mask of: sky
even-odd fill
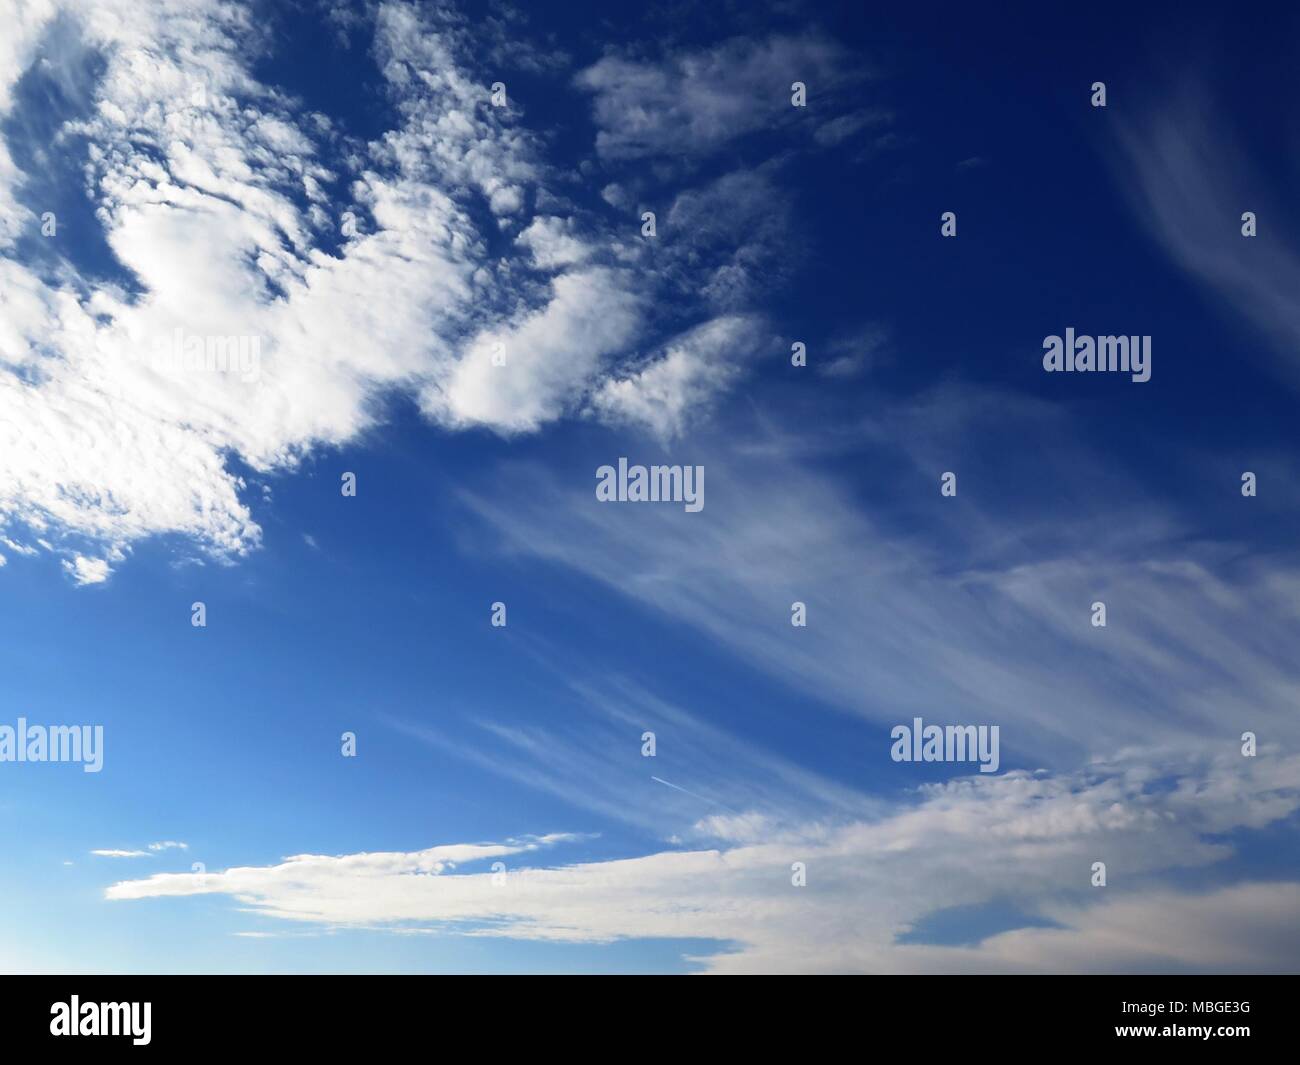
[[[1300,138],[1293,127],[1300,15],[1271,6],[1093,4],[1067,13],[1028,6],[790,3],[529,4],[314,0],[0,0],[0,893],[0,971],[133,973],[845,973],[1295,972],[1300,966],[1300,481],[1295,412],[1300,380]],[[1068,335],[1146,338],[1149,376],[1047,370],[1044,351]],[[694,472],[697,501],[601,497],[601,469],[621,463]],[[917,720],[996,736],[997,758],[902,759]],[[102,736],[97,763],[15,756],[31,725]]]

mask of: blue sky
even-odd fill
[[[1285,120],[1296,91],[1297,17],[1101,5],[1075,15],[815,4],[528,5],[404,3],[0,0],[7,29],[0,56],[0,724],[102,725],[104,766],[0,761],[0,969],[15,971],[316,972],[887,972],[1294,971],[1300,959],[1299,567],[1295,553],[1300,231],[1290,202],[1300,147]],[[999,728],[1000,766],[892,760],[890,731],[914,720]],[[704,467],[705,505],[597,501],[597,468],[619,461]],[[1043,372],[1046,336],[1151,336],[1152,376]],[[156,352],[181,337],[256,337],[256,358],[237,371],[160,363]]]

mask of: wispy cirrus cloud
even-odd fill
[[[1272,340],[1279,370],[1293,385],[1300,384],[1300,366],[1294,357],[1300,337],[1300,247],[1288,239],[1294,214],[1283,191],[1274,186],[1206,88],[1192,84],[1157,100],[1137,114],[1120,120],[1115,135],[1124,165],[1123,188],[1137,215],[1172,259],[1210,293]],[[1256,215],[1257,236],[1245,237],[1242,232],[1244,212]]]
[[[167,840],[148,843],[147,849],[97,849],[90,852],[94,856],[102,857],[121,858],[154,857],[157,853],[175,849],[188,850],[188,843],[177,841]]]
[[[536,465],[515,466],[463,493],[464,501],[498,537],[480,543],[566,567],[697,633],[737,659],[796,692],[882,726],[934,715],[1002,726],[1003,757],[1062,766],[1128,745],[1185,741],[1235,749],[1244,730],[1293,743],[1300,735],[1290,708],[1300,680],[1290,647],[1300,635],[1287,592],[1298,576],[1286,555],[1244,562],[1226,545],[1186,543],[1188,519],[1090,458],[1089,446],[1070,432],[1068,416],[1001,396],[939,390],[861,426],[845,452],[907,484],[933,484],[925,539],[912,535],[914,516],[895,502],[867,511],[843,482],[778,439],[771,449],[724,431],[691,436],[692,455],[710,471],[708,505],[696,516],[668,508],[603,507],[590,489]],[[1060,463],[1092,472],[1088,495],[1110,502],[1067,528],[1038,514],[1037,503],[1002,493]],[[958,458],[972,480],[992,461],[1003,486],[940,511],[938,476]],[[996,434],[1026,434],[1032,424],[1050,454],[1030,457],[1010,482]],[[1107,628],[1093,627],[1089,608],[1100,599],[1110,608]],[[791,603],[807,605],[807,629],[790,627]],[[971,433],[988,435],[984,451],[971,447]]]

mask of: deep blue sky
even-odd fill
[[[281,400],[215,411],[193,381],[156,416],[215,453],[261,536],[233,552],[212,540],[207,519],[149,513],[134,477],[188,484],[126,413],[90,447],[69,452],[48,419],[87,342],[11,298],[0,371],[15,384],[3,416],[49,465],[11,468],[0,502],[0,721],[103,724],[106,766],[0,765],[0,969],[137,971],[689,971],[713,967],[773,969],[1295,969],[1297,886],[1296,454],[1297,174],[1295,12],[1210,5],[1089,5],[1085,13],[940,5],[662,4],[634,14],[599,4],[548,4],[507,18],[498,4],[408,8],[424,34],[445,35],[469,84],[506,81],[516,112],[448,149],[472,151],[503,127],[532,137],[520,211],[492,207],[489,188],[516,149],[503,137],[483,174],[434,165],[402,173],[377,145],[446,89],[390,81],[377,27],[401,5],[257,4],[228,61],[245,76],[243,104],[313,133],[328,216],[357,207],[365,235],[386,226],[353,182],[446,192],[476,231],[495,286],[444,322],[377,252],[356,307],[398,324],[408,301],[430,314],[428,331],[350,340],[343,382],[365,414],[341,416],[324,371],[284,385]],[[24,31],[0,131],[15,166],[5,262],[88,309],[97,289],[121,298],[99,326],[153,305],[137,256],[167,263],[162,229],[132,231],[130,194],[86,161],[96,145],[145,185],[156,159],[176,188],[203,185],[184,157],[239,175],[209,128],[96,125],[106,102],[131,110],[111,72],[132,53],[175,63],[190,23],[159,43],[110,5],[99,28],[70,12]],[[449,382],[480,331],[546,311],[555,274],[522,256],[514,237],[540,216],[563,218],[646,302],[635,327],[533,427],[482,416]],[[506,859],[509,869],[581,870],[534,898],[512,881],[510,903],[388,904],[417,874],[397,860],[384,882],[243,879],[292,855],[346,856],[522,839],[574,835]],[[750,323],[704,372],[710,394],[673,433],[603,412],[592,396],[673,348],[688,330],[730,314]],[[639,155],[601,154],[602,101],[626,106],[632,70],[772,116],[732,135],[681,128]],[[619,458],[705,465],[707,505],[699,515],[596,504],[593,471]],[[891,763],[889,729],[919,713],[934,722],[1001,725],[1001,774],[969,781],[973,766]],[[1152,336],[1152,379],[1042,372],[1042,340],[1065,330]],[[794,40],[826,63],[805,115],[776,110],[802,72],[768,44]],[[1166,921],[1142,949],[1107,954],[1105,930],[1148,907]],[[321,350],[308,327],[271,335],[270,375]],[[199,862],[227,886],[111,889]],[[319,224],[307,241],[320,263],[362,257],[335,229]],[[231,7],[181,2],[206,48]],[[1187,940],[1207,920],[1235,930],[1240,953]],[[742,250],[744,283],[714,299],[712,271]],[[841,143],[819,142],[809,123],[868,114]],[[571,371],[587,324],[555,342],[556,374]],[[422,362],[369,376],[398,337]],[[303,186],[267,178],[287,212],[309,213]],[[180,243],[187,257],[158,276],[226,254],[218,243]],[[986,938],[1019,928],[1059,935],[1034,948]],[[189,845],[127,859],[93,855],[169,839]],[[76,557],[110,561],[106,580],[75,580]],[[685,206],[733,179],[738,190],[693,215]],[[490,859],[471,859],[438,874],[487,878]],[[628,66],[599,90],[587,74],[612,58]],[[657,244],[636,236],[643,205],[658,212]],[[250,187],[279,155],[250,147]],[[144,79],[141,91],[175,107],[176,86]],[[52,209],[63,223],[53,245],[32,218]],[[1266,750],[1252,762],[1237,750],[1248,728]],[[1088,883],[1092,861],[1108,861],[1105,895]],[[788,625],[792,600],[809,603],[808,629]],[[1087,624],[1095,597],[1109,604],[1105,631]],[[1259,237],[1241,237],[1241,211],[1259,212]],[[809,862],[808,888],[788,884],[793,860]],[[958,471],[958,498],[939,496],[942,471]],[[249,314],[295,299],[272,287]],[[939,237],[941,212],[957,212],[958,237]],[[1259,474],[1259,497],[1240,496],[1243,470]],[[657,731],[657,758],[641,757],[641,730]],[[789,365],[793,340],[808,344],[809,367]],[[357,733],[358,757],[340,757],[341,732]],[[601,195],[612,182],[634,190],[626,205]],[[339,495],[342,472],[358,474],[357,498]],[[508,603],[508,627],[488,624],[496,600]],[[207,628],[188,623],[195,600],[207,604]],[[218,287],[195,282],[195,309]],[[1099,79],[1109,106],[1088,106]]]

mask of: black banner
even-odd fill
[[[487,1054],[506,1051],[519,1040],[605,1055],[628,1042],[677,1054],[703,1043],[731,1049],[760,1040],[768,1050],[819,1050],[831,1039],[853,1046],[981,1051],[1026,1047],[1038,1050],[1130,1049],[1135,1053],[1193,1053],[1236,1060],[1252,1053],[1290,1051],[1295,1025],[1293,977],[871,977],[838,980],[834,987],[787,979],[681,981],[663,978],[262,976],[258,977],[78,976],[5,978],[0,993],[3,1045],[15,1062],[54,1051],[160,1053],[265,1049],[407,1051],[423,1045],[431,1054],[461,1046]]]

